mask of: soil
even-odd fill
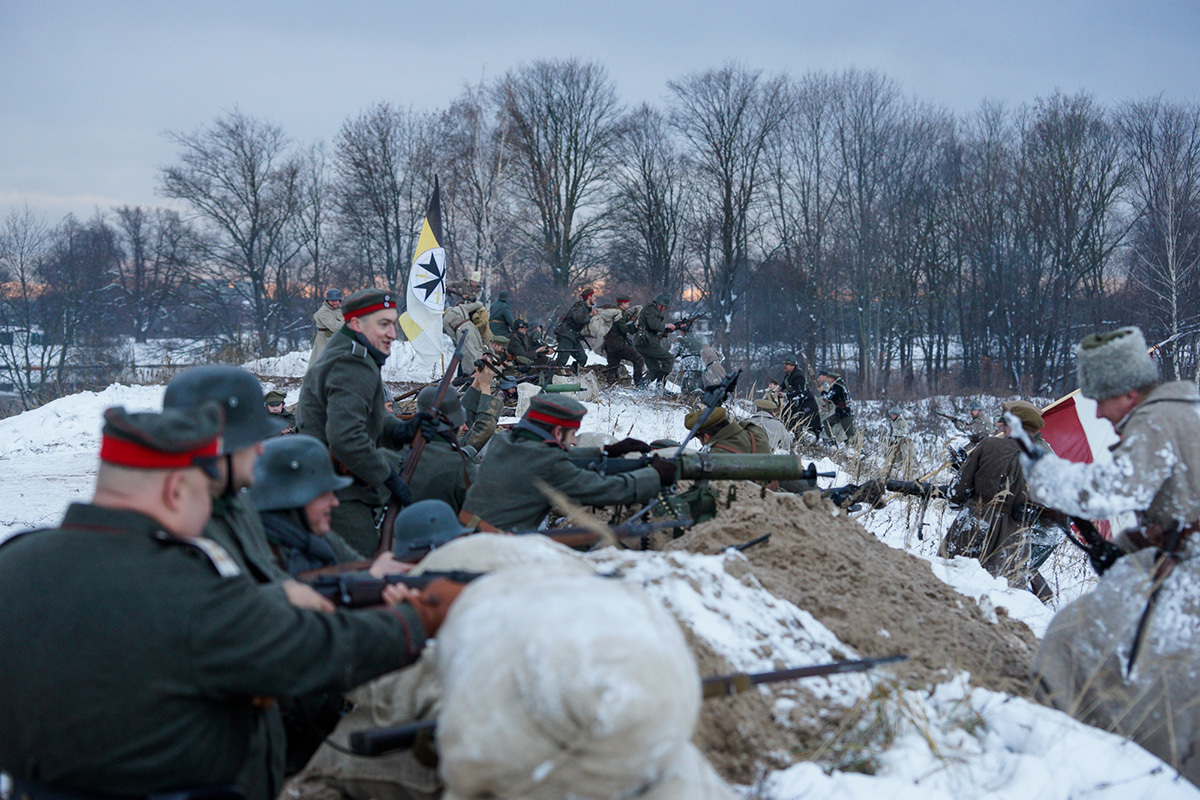
[[[756,491],[757,487],[738,491],[739,499],[710,521],[696,526],[666,548],[713,554],[770,532],[770,540],[743,551],[754,576],[771,592],[809,612],[863,658],[907,653],[909,661],[894,666],[895,672],[913,686],[941,682],[964,670],[969,672],[972,684],[1003,692],[1022,694],[1037,641],[1027,626],[997,609],[998,622],[989,621],[972,598],[961,595],[935,577],[927,562],[881,542],[827,500],[814,493],[798,495]]]

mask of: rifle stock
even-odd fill
[[[456,571],[432,571],[418,575],[398,574],[376,578],[360,573],[331,574],[319,575],[306,582],[316,591],[339,607],[360,608],[381,605],[383,590],[390,585],[400,584],[417,589],[423,588],[435,579],[444,578],[460,583],[468,583],[487,573]]]

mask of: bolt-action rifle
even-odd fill
[[[575,548],[587,548],[599,543],[604,537],[593,528],[579,526],[539,530],[520,531],[510,534],[517,536],[538,534],[542,535],[568,547]],[[659,530],[674,528],[688,528],[693,524],[691,519],[684,518],[642,523],[636,522],[607,528],[607,532],[617,539],[639,538]],[[398,548],[394,555],[400,562],[415,563],[445,542],[429,541],[418,541],[407,544],[406,548]]]
[[[418,589],[423,588],[436,578],[445,578],[458,583],[468,583],[487,573],[454,570],[450,571],[430,571],[419,575],[397,574],[377,578],[364,573],[325,574],[317,576],[305,582],[321,595],[339,607],[358,608],[377,606],[383,604],[382,593],[387,586],[399,584]]]
[[[674,332],[688,333],[695,322],[708,316],[708,312],[703,312],[687,317],[682,317],[674,323]],[[670,331],[664,331],[656,336],[661,339],[666,337]]]
[[[676,464],[677,478],[687,480],[737,480],[760,481],[791,480],[814,480],[818,477],[832,477],[836,474],[818,472],[815,463],[804,465],[798,456],[787,454],[738,454],[685,452],[666,459]],[[608,475],[637,470],[649,465],[655,456],[623,457],[596,457],[580,456],[573,459],[576,466],[604,475]]]
[[[846,661],[760,673],[735,673],[702,679],[702,696],[707,699],[729,696],[744,692],[757,685],[807,678],[866,671],[881,665],[899,662],[908,659],[907,654],[888,657]],[[350,734],[349,741],[350,748],[354,753],[364,756],[377,756],[398,750],[410,749],[419,738],[430,736],[436,731],[437,723],[436,719],[392,727],[355,731]]]

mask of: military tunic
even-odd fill
[[[378,541],[373,518],[375,508],[381,506],[387,498],[384,483],[399,464],[397,456],[387,448],[396,445],[396,436],[411,439],[411,430],[384,407],[384,386],[380,372],[385,357],[347,327],[331,340],[320,360],[310,370],[302,386],[300,403],[301,433],[312,435],[327,445],[338,469],[355,478],[354,484],[336,493],[341,504],[333,512],[334,526],[352,547],[364,553],[374,552]]]
[[[745,421],[731,421],[713,435],[706,445],[710,451],[724,452],[738,454],[771,454],[772,451],[767,433],[763,428],[753,422]]]
[[[468,486],[475,481],[477,465],[458,448],[441,435],[426,442],[410,484],[413,502],[428,499],[442,500],[451,506],[456,513],[462,509]]]
[[[573,357],[577,366],[586,363],[582,340],[582,332],[589,322],[591,318],[592,307],[586,301],[581,299],[573,304],[555,329],[555,333],[557,337],[557,355],[556,362],[558,366],[566,366]]]
[[[674,357],[661,342],[667,333],[666,322],[662,309],[656,303],[650,302],[643,307],[638,317],[635,347],[644,360],[648,370],[648,380],[653,381],[665,380],[674,369]]]
[[[765,431],[771,451],[778,450],[790,450],[794,442],[794,435],[780,419],[765,411],[759,411],[747,418],[747,423],[751,423]]]
[[[322,303],[312,317],[316,327],[312,348],[308,364],[310,368],[318,359],[332,337],[344,324],[343,312],[340,307],[335,309],[327,301]]]
[[[0,682],[0,770],[54,787],[126,795],[234,782],[246,758],[250,732],[260,714],[252,698],[298,695],[319,690],[342,691],[415,661],[425,636],[412,608],[326,614],[293,608],[283,596],[265,592],[230,562],[213,559],[196,544],[167,534],[153,519],[136,512],[73,503],[60,528],[17,535],[0,548],[0,652],[4,653],[4,680]],[[234,573],[225,578],[215,566],[221,562]],[[251,794],[251,800],[269,800],[265,794]]]
[[[462,404],[469,428],[458,440],[459,446],[463,448],[470,447],[479,453],[494,434],[504,406],[502,398],[495,395],[485,395],[472,385],[463,395]]]
[[[484,344],[480,332],[471,320],[472,315],[484,307],[480,301],[462,303],[446,310],[443,317],[443,331],[457,344],[462,339],[460,353],[459,376],[470,376],[475,370],[474,364],[484,354]]]
[[[551,509],[551,504],[535,485],[536,479],[545,482],[578,503],[586,505],[611,505],[643,502],[657,495],[660,489],[659,474],[651,467],[605,477],[574,465],[569,453],[552,439],[548,440],[529,430],[515,428],[494,438],[462,505],[464,509],[502,530],[534,530]]]
[[[644,366],[644,359],[630,341],[630,324],[632,320],[627,310],[622,310],[619,316],[615,318],[604,338],[603,347],[607,360],[609,379],[615,381],[618,375],[618,369],[622,360],[630,361],[633,369],[633,380],[636,385],[642,382]]]
[[[489,308],[489,326],[493,335],[500,335],[511,338],[514,332],[516,319],[508,302],[504,300],[495,300]]]
[[[786,422],[797,435],[807,429],[815,436],[819,437],[821,424],[820,414],[816,400],[809,389],[803,373],[796,367],[789,372],[784,372],[780,385],[787,399],[787,407],[783,414]]]

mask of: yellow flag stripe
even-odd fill
[[[431,228],[427,219],[423,223],[421,233],[415,251],[413,263],[415,264],[420,257],[430,250],[442,246],[438,242]]]

